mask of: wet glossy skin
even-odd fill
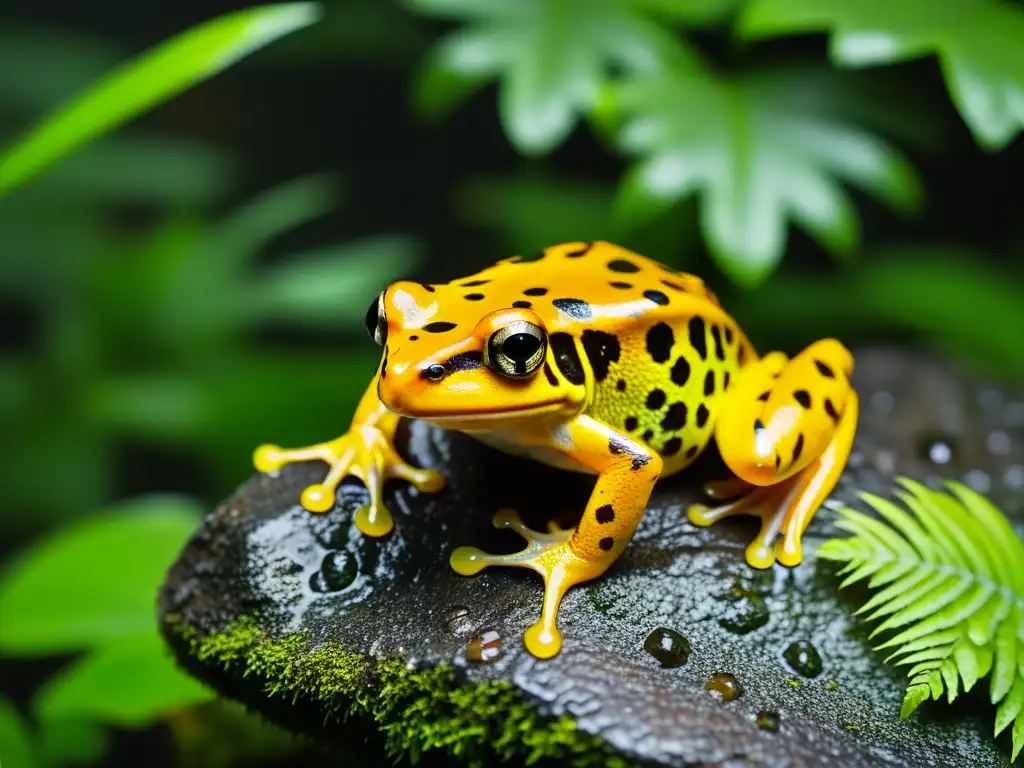
[[[562,644],[556,618],[561,598],[571,586],[600,576],[625,548],[640,521],[656,479],[685,469],[713,439],[736,478],[707,488],[711,496],[734,501],[711,508],[697,504],[688,511],[691,522],[702,527],[735,513],[758,516],[763,527],[745,554],[751,566],[796,565],[802,560],[800,538],[814,513],[834,487],[849,455],[857,420],[858,400],[848,381],[854,360],[835,339],[816,342],[791,360],[778,351],[759,358],[744,334],[698,277],[679,273],[607,242],[580,243],[548,247],[537,261],[507,259],[475,275],[440,286],[401,281],[389,286],[367,311],[367,328],[383,349],[381,367],[360,403],[348,432],[331,442],[288,451],[269,445],[256,449],[256,468],[269,472],[287,462],[320,459],[330,466],[323,482],[304,491],[301,503],[313,513],[331,509],[337,485],[348,475],[365,482],[371,503],[357,512],[356,525],[365,535],[385,536],[394,524],[380,497],[385,480],[399,477],[430,493],[443,488],[441,473],[412,467],[400,459],[392,443],[400,418],[417,418],[467,433],[495,447],[562,468],[596,474],[595,488],[576,529],[541,533],[526,528],[513,510],[498,511],[494,525],[515,529],[528,541],[526,549],[513,555],[493,555],[462,546],[451,555],[451,566],[469,576],[492,564],[525,567],[538,571],[546,583],[541,619],[523,635],[528,650],[542,659],[557,654]]]

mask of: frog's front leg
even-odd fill
[[[835,487],[851,452],[858,414],[858,399],[848,380],[854,363],[851,354],[837,341],[828,338],[811,345],[791,361],[778,351],[742,369],[734,387],[724,395],[714,433],[721,455],[738,480],[757,487],[735,501],[715,507],[694,504],[687,513],[691,522],[702,527],[738,513],[761,518],[761,530],[746,552],[747,563],[756,568],[768,568],[777,560],[785,566],[794,566],[802,561],[801,537],[814,514]]]
[[[527,567],[540,574],[546,583],[540,620],[524,633],[524,642],[529,652],[540,658],[551,658],[561,650],[562,640],[557,625],[557,614],[563,595],[574,585],[596,578],[605,572],[627,545],[641,519],[662,465],[661,459],[648,448],[591,417],[581,415],[551,430],[541,442],[566,454],[598,474],[597,481],[581,520],[575,529],[542,533],[527,528],[513,511],[503,510],[494,516],[494,526],[510,528],[524,537],[529,544],[520,552],[508,555],[489,554],[472,547],[461,547],[453,552],[450,562],[454,570],[463,575],[472,575],[491,565]]]
[[[306,487],[300,497],[301,504],[311,512],[327,512],[334,506],[337,488],[346,477],[356,477],[365,485],[370,497],[369,504],[358,509],[355,518],[356,527],[365,535],[379,537],[387,534],[393,529],[393,518],[382,501],[383,485],[391,478],[406,480],[425,493],[441,490],[445,482],[442,474],[436,471],[419,469],[405,462],[394,447],[395,434],[401,418],[384,407],[377,395],[377,381],[376,377],[361,399],[348,432],[331,441],[295,449],[283,449],[275,445],[262,445],[254,452],[254,463],[258,471],[269,472],[291,463],[321,459],[330,466],[322,482]]]

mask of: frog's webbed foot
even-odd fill
[[[575,554],[568,545],[573,529],[562,530],[551,522],[547,533],[535,531],[526,526],[515,511],[505,508],[495,514],[492,521],[495,527],[513,530],[527,540],[527,546],[521,551],[505,555],[488,554],[474,547],[463,546],[456,549],[450,557],[451,567],[460,575],[471,576],[492,565],[522,567],[531,569],[541,575],[545,585],[543,606],[540,619],[524,633],[524,642],[528,651],[539,658],[546,659],[557,655],[562,645],[562,638],[556,624],[559,605],[568,589],[599,574],[592,563],[587,562]]]
[[[388,534],[393,529],[393,519],[382,500],[383,485],[391,478],[406,480],[423,492],[433,492],[442,489],[445,482],[442,474],[436,471],[420,469],[409,464],[401,458],[394,446],[392,437],[377,426],[352,426],[349,432],[331,441],[295,449],[283,449],[275,445],[262,445],[254,452],[254,463],[258,471],[271,472],[286,464],[320,459],[328,464],[329,468],[323,480],[304,489],[300,498],[301,504],[309,511],[319,513],[328,511],[334,506],[337,488],[346,477],[357,477],[369,491],[370,503],[356,510],[355,525],[365,535],[379,537]]]
[[[700,527],[708,527],[721,520],[736,515],[749,515],[760,519],[762,525],[758,534],[747,548],[745,553],[747,563],[753,567],[763,569],[770,568],[777,559],[785,565],[797,565],[802,558],[800,532],[795,534],[787,525],[783,540],[778,540],[789,510],[785,498],[792,487],[792,482],[778,485],[759,488],[733,501],[712,507],[701,504],[691,505],[688,510],[688,517],[691,523]],[[795,556],[795,562],[787,562]]]

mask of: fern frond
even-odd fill
[[[870,636],[900,630],[875,648],[890,650],[885,662],[908,667],[909,682],[899,716],[906,719],[927,699],[939,700],[944,692],[948,703],[990,674],[989,698],[997,708],[994,731],[996,736],[1011,726],[1013,761],[1024,748],[1024,545],[1005,517],[986,497],[959,483],[948,481],[949,493],[934,491],[908,478],[898,478],[900,489],[893,494],[904,506],[866,492],[860,497],[879,517],[843,507],[836,525],[853,536],[829,540],[819,548],[818,557],[840,563],[841,588],[866,580],[874,595],[855,612],[870,621],[883,619]]]

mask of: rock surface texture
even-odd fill
[[[324,471],[318,463],[287,467],[273,476],[253,476],[207,518],[169,573],[159,604],[165,634],[184,666],[225,694],[328,743],[369,742],[368,750],[389,747],[486,765],[504,756],[519,765],[533,753],[560,764],[764,767],[769,766],[931,766],[983,768],[1008,765],[1009,735],[992,740],[993,715],[985,681],[953,705],[928,701],[906,722],[897,718],[906,679],[870,649],[869,628],[852,616],[867,594],[858,586],[839,592],[832,565],[814,557],[821,541],[839,534],[832,509],[822,508],[807,532],[803,565],[760,572],[746,566],[742,551],[757,529],[752,519],[733,519],[702,530],[686,522],[685,506],[699,498],[699,480],[720,470],[714,456],[690,473],[659,482],[644,520],[622,558],[602,579],[569,592],[560,614],[565,649],[552,661],[537,661],[522,648],[521,634],[538,616],[543,587],[537,575],[518,569],[490,569],[471,579],[455,575],[446,559],[456,546],[469,544],[515,551],[522,540],[489,526],[494,510],[514,506],[535,527],[551,516],[569,523],[583,508],[593,481],[502,455],[469,439],[414,422],[401,438],[400,449],[416,465],[444,469],[449,487],[437,494],[420,494],[402,481],[389,484],[384,498],[397,519],[395,532],[382,540],[367,540],[354,531],[353,513],[368,497],[358,483],[343,486],[334,510],[314,516],[296,505],[300,490]],[[831,501],[865,508],[855,498],[859,489],[889,496],[894,475],[906,475],[938,488],[939,477],[961,480],[987,494],[1024,536],[1024,393],[967,378],[935,359],[887,349],[859,349],[854,381],[863,401],[856,451]]]

